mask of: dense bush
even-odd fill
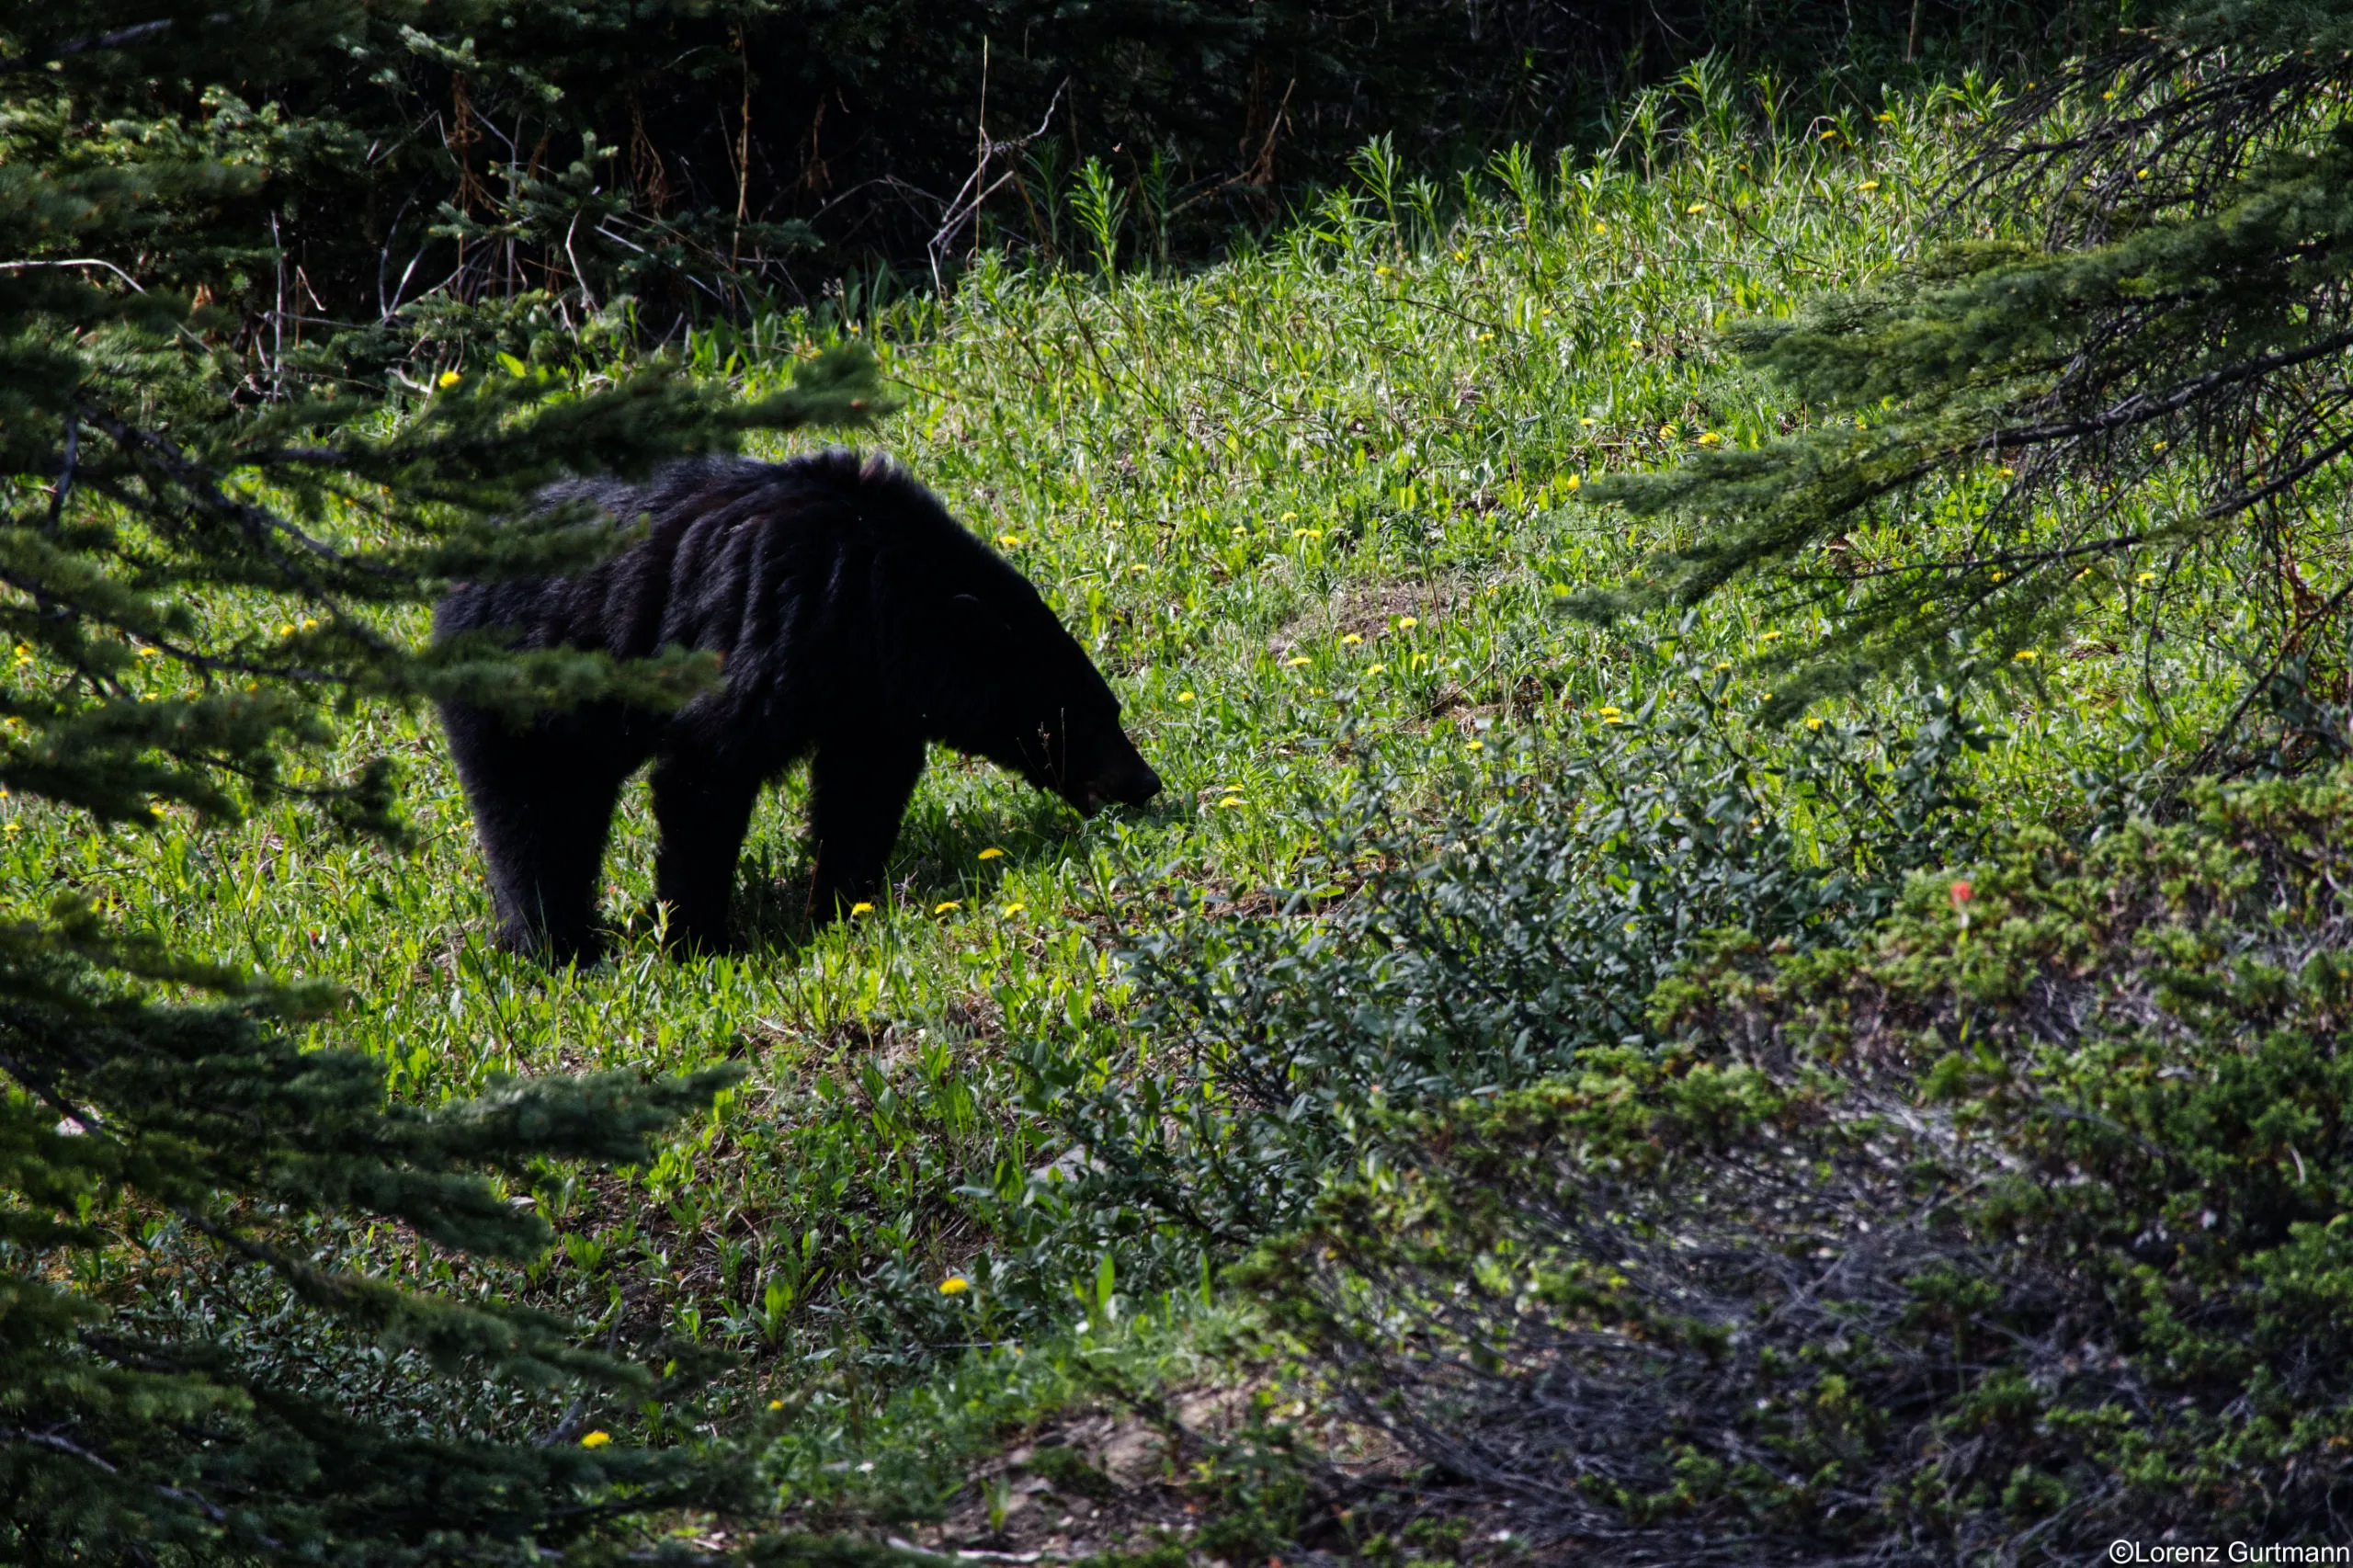
[[[1312,1222],[1257,1258],[1252,1278],[1356,1411],[1538,1533],[1577,1540],[1588,1562],[2081,1562],[2111,1540],[2317,1542],[2335,1538],[2353,1491],[2353,1072],[2342,1045],[2353,977],[2353,775],[2200,790],[2179,824],[2129,824],[2086,848],[2042,830],[2015,831],[1962,872],[1915,876],[1892,918],[1845,946],[1790,951],[1732,930],[1653,995],[1654,1045],[1595,1051],[1546,1084],[1382,1121],[1355,1177],[1324,1196]]]
[[[1590,744],[1554,756],[1513,758],[1476,788],[1471,762],[1451,801],[1433,812],[1376,763],[1353,798],[1325,814],[1324,848],[1252,917],[1246,904],[1187,898],[1161,913],[1130,956],[1142,994],[1135,1060],[1096,1078],[1040,1052],[1031,1065],[1086,1161],[1063,1199],[1094,1217],[1146,1216],[1217,1254],[1292,1223],[1377,1109],[1520,1087],[1576,1068],[1589,1051],[1652,1040],[1644,999],[1711,928],[1736,924],[1785,947],[1837,938],[1884,912],[1904,870],[1945,853],[1970,804],[1960,790],[1960,765],[1984,740],[1950,693],[1932,692],[1894,722],[1819,726],[1779,737],[1744,736],[1731,711],[1723,669],[1686,659],[1639,711],[1607,710]]]

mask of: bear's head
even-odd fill
[[[1018,773],[1035,787],[1055,793],[1087,816],[1112,803],[1142,806],[1161,791],[1162,780],[1122,731],[1118,699],[1086,654],[1025,579],[1007,566],[991,581],[965,585],[981,591],[951,594],[942,620],[948,628],[942,684],[952,696],[933,708],[934,738]]]

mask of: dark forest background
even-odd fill
[[[1391,134],[1404,167],[1439,176],[1515,142],[1548,149],[1599,137],[1604,105],[1708,53],[1730,62],[1763,91],[1799,85],[1801,109],[1875,99],[1883,82],[1975,62],[1997,67],[2070,50],[2130,18],[2108,6],[2052,8],[2011,0],[585,0],[582,3],[396,0],[379,6],[113,4],[23,8],[10,28],[28,62],[103,56],[104,93],[60,106],[60,131],[102,147],[110,119],[176,120],[217,153],[268,173],[252,198],[242,315],[276,332],[381,324],[433,303],[516,302],[572,331],[626,295],[636,331],[659,339],[688,321],[806,302],[844,278],[941,283],[978,244],[1061,249],[1077,172],[1118,186],[1135,257],[1183,264],[1272,224],[1373,134]],[[233,51],[244,78],[234,93],[207,87],[206,60]]]

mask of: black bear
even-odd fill
[[[835,451],[778,464],[709,459],[673,466],[642,486],[586,481],[551,489],[550,503],[586,500],[618,520],[645,519],[648,537],[578,575],[456,585],[436,609],[436,639],[490,630],[519,648],[580,647],[633,660],[674,644],[720,654],[723,684],[669,713],[601,701],[517,721],[458,702],[444,702],[441,714],[488,862],[499,944],[561,960],[593,957],[599,866],[620,788],[649,759],[659,833],[656,882],[674,938],[689,945],[722,945],[737,857],[759,789],[802,756],[811,758],[815,913],[825,918],[874,895],[930,741],[998,763],[1090,815],[1108,802],[1142,805],[1162,784],[1121,729],[1118,699],[1026,578],[950,516],[933,494],[892,462]]]

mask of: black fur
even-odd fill
[[[1161,782],[1120,729],[1117,698],[1025,577],[951,517],[929,492],[892,464],[837,451],[780,464],[714,460],[675,466],[640,488],[611,483],[561,486],[550,500],[590,499],[615,518],[646,518],[648,538],[578,576],[456,585],[436,609],[436,637],[495,628],[518,647],[574,646],[638,659],[674,643],[722,655],[724,685],[674,712],[656,713],[604,701],[515,723],[458,702],[441,711],[488,861],[500,945],[563,959],[594,955],[598,870],[620,789],[649,759],[660,836],[656,881],[675,937],[693,945],[722,942],[736,860],[758,790],[804,756],[812,760],[814,910],[824,917],[874,896],[929,741],[995,761],[1090,814],[1107,802],[1144,803]]]

